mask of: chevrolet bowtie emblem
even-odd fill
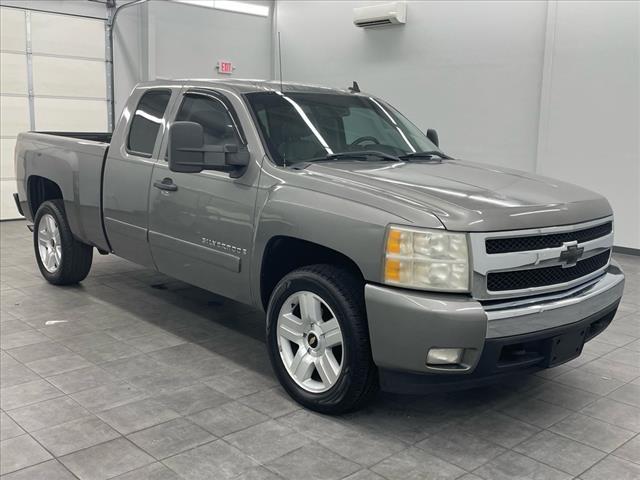
[[[559,259],[562,264],[563,262],[563,268],[575,266],[582,255],[584,251],[584,247],[578,247],[577,242],[568,242],[563,245],[564,249],[561,253]]]

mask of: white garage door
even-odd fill
[[[0,221],[20,217],[11,196],[16,190],[14,166],[14,150],[16,137],[19,132],[30,130],[47,131],[87,131],[104,132],[108,130],[108,117],[105,52],[105,24],[104,20],[2,7],[0,11],[0,188]]]

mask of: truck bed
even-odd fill
[[[102,143],[110,143],[112,137],[112,133],[108,132],[72,132],[50,131],[34,131],[33,133],[71,138],[92,141]]]
[[[16,146],[15,167],[21,206],[26,217],[32,221],[38,203],[37,199],[39,190],[52,182],[63,194],[66,212],[73,234],[82,241],[103,250],[110,250],[104,230],[101,211],[102,195],[102,179],[104,164],[111,137],[111,133],[77,132],[28,132],[19,134]]]

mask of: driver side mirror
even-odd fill
[[[179,121],[172,124],[169,133],[169,169],[174,172],[189,173],[196,173],[207,170],[231,171],[231,177],[235,178],[241,175],[249,163],[250,157],[248,150],[235,144],[215,145],[204,145],[204,131],[201,124],[194,122]]]
[[[434,129],[428,129],[426,135],[428,139],[429,140],[437,147],[439,147],[439,140],[437,131]]]

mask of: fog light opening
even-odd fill
[[[449,365],[460,365],[462,362],[464,352],[464,348],[431,348],[428,352],[426,364],[429,365],[440,366]]]

